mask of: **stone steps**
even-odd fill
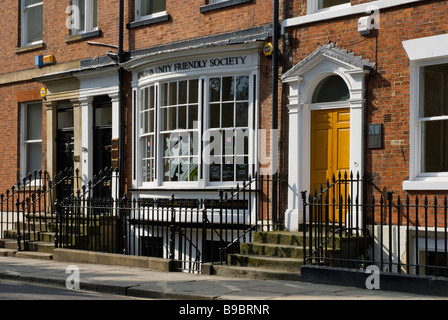
[[[256,232],[253,237],[253,242],[247,243],[240,243],[240,253],[227,255],[227,265],[213,265],[213,271],[216,275],[234,277],[246,277],[258,279],[292,280],[296,281],[301,279],[301,268],[303,264],[304,246],[302,245],[307,244],[307,251],[309,251],[309,240],[305,239],[302,231],[291,232],[287,231],[278,231],[264,232]],[[339,247],[341,243],[341,239],[337,237],[334,243],[336,249],[332,250],[333,241],[327,244],[330,253],[339,252]],[[315,227],[307,229],[312,231]]]

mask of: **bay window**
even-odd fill
[[[249,174],[249,136],[251,113],[254,98],[250,96],[251,79],[249,75],[239,74],[237,75],[202,77],[155,82],[140,87],[138,93],[140,98],[137,108],[138,138],[136,154],[137,160],[137,173],[139,177],[140,185],[164,186],[188,185],[193,186],[236,182],[246,180]]]

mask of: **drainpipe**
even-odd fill
[[[119,129],[119,163],[118,167],[119,173],[119,179],[118,194],[120,198],[124,191],[124,126],[124,87],[123,89],[124,81],[124,70],[121,66],[118,71],[119,83],[119,108],[120,112]],[[119,16],[118,45],[118,63],[121,64],[124,62],[123,37],[124,13],[124,0],[119,0]]]
[[[277,132],[278,126],[278,62],[278,58],[279,16],[279,0],[273,0],[273,50],[272,73],[272,133]],[[275,169],[272,176],[273,180],[272,193],[272,214],[274,219],[278,224],[277,217],[277,183],[276,179],[278,176],[277,168],[278,170],[278,154],[272,156],[273,162],[273,169]],[[278,143],[278,136],[276,133],[275,137],[277,138],[275,143]]]

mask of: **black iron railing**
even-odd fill
[[[131,198],[126,197],[111,199],[99,199],[85,193],[58,201],[56,205],[58,224],[56,239],[56,247],[164,258],[178,261],[179,269],[198,273],[203,262],[226,263],[226,254],[240,250],[238,244],[242,242],[251,241],[253,232],[260,229],[271,230],[278,228],[282,218],[280,214],[273,217],[272,212],[279,212],[278,208],[273,208],[273,204],[277,205],[271,196],[272,185],[269,192],[262,188],[272,184],[277,177],[258,176],[234,188],[220,191],[214,196],[185,199],[172,196],[164,198]],[[279,187],[283,181],[275,180]],[[269,206],[269,216],[265,210]]]
[[[304,218],[301,228],[305,244],[304,263],[343,268],[365,269],[368,265],[376,265],[380,271],[404,274],[447,276],[448,256],[447,195],[424,196],[420,195],[412,196],[408,195],[402,196],[389,192],[378,196],[361,194],[363,180],[358,176],[343,174],[313,194],[302,193],[303,212]]]
[[[114,170],[107,168],[103,170],[90,181],[85,183],[79,174],[79,170],[75,170],[68,168],[51,177],[46,171],[36,171],[32,174],[28,174],[25,178],[21,179],[13,186],[4,193],[0,195],[0,238],[8,238],[17,240],[17,251],[24,251],[29,250],[29,243],[35,241],[52,241],[52,237],[46,233],[53,232],[56,218],[54,204],[57,199],[69,198],[82,193],[103,197],[107,194],[110,198],[112,180],[117,174]]]

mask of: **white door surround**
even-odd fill
[[[297,230],[299,223],[303,221],[301,191],[309,191],[310,179],[310,122],[311,110],[350,107],[350,169],[355,175],[358,171],[362,176],[363,170],[363,149],[364,143],[363,139],[364,123],[364,76],[373,69],[374,64],[360,57],[334,46],[332,43],[319,48],[283,75],[282,81],[289,84],[289,102],[287,106],[289,110],[289,132],[288,207],[285,213],[285,226],[287,230]],[[312,96],[318,84],[329,75],[338,75],[343,79],[347,86],[351,97],[346,101],[321,104],[312,104]]]

